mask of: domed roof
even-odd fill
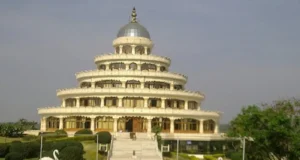
[[[146,28],[137,22],[136,17],[137,16],[135,8],[133,8],[131,16],[131,22],[122,27],[119,31],[117,35],[117,37],[142,37],[150,39],[150,35]]]
[[[142,37],[150,39],[150,35],[146,28],[138,23],[136,22],[131,22],[127,24],[120,29],[117,35],[117,37]]]

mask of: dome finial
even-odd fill
[[[137,22],[136,18],[137,16],[135,7],[134,6],[132,12],[131,17],[131,21],[132,23],[136,23]]]

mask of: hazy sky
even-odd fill
[[[60,88],[71,88],[76,86],[77,82],[74,74],[79,71],[95,69],[94,57],[104,53],[113,52],[112,43],[120,27],[128,23],[129,17],[132,7],[136,6],[139,21],[148,29],[155,44],[154,54],[170,57],[172,61],[171,71],[185,74],[188,78],[187,89],[198,90],[206,94],[206,98],[201,109],[223,111],[222,123],[227,123],[246,105],[272,101],[281,98],[300,97],[300,4],[300,0],[211,0],[207,1],[197,0],[174,0],[170,1],[154,0],[145,1],[135,0],[103,1],[75,0],[63,1],[59,0],[43,1],[27,1],[1,0],[0,5],[0,74],[0,121],[13,121],[22,117],[32,120],[39,120],[37,113],[37,107],[54,106],[59,105],[59,100],[56,96],[56,90]]]

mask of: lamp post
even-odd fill
[[[245,160],[245,146],[246,140],[245,142],[245,137],[243,137],[243,155],[242,160]]]
[[[40,147],[40,160],[42,158],[42,154],[43,144],[43,132],[41,132],[41,136],[40,139],[41,137],[41,141],[40,144],[41,142]]]

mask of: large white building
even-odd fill
[[[162,129],[162,138],[167,139],[204,140],[220,139],[219,128],[220,112],[205,111],[201,109],[201,103],[205,97],[203,93],[189,91],[184,88],[188,78],[182,74],[170,72],[169,69],[171,62],[170,58],[159,56],[152,53],[153,47],[154,46],[147,29],[136,20],[136,12],[134,8],[131,17],[131,21],[119,30],[113,44],[114,52],[97,56],[94,60],[97,69],[93,70],[80,72],[75,75],[78,82],[78,87],[67,89],[61,89],[57,91],[57,97],[62,101],[59,106],[39,108],[38,113],[41,117],[41,131],[54,131],[58,129],[63,129],[69,132],[73,132],[84,128],[89,129],[95,132],[102,131],[109,131],[113,133],[124,132],[142,132],[150,134],[153,126],[160,126]]]

